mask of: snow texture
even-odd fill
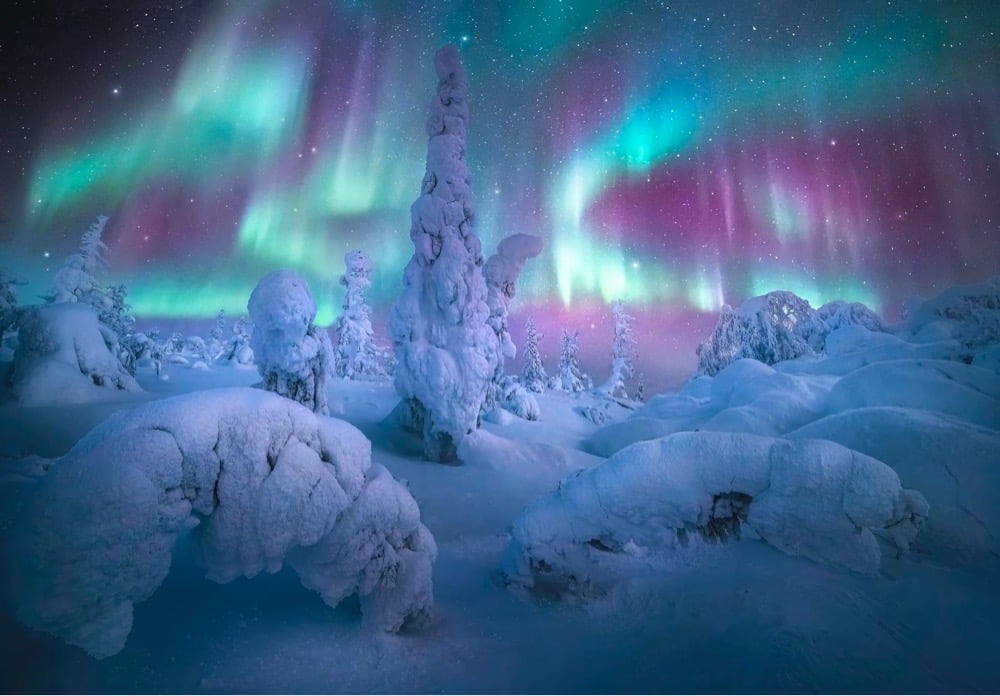
[[[281,270],[267,274],[256,286],[249,299],[247,309],[255,328],[250,340],[263,388],[302,403],[317,413],[328,414],[327,389],[332,369],[332,348],[327,333],[313,323],[316,313],[316,306],[305,279],[293,271]]]
[[[335,325],[337,341],[334,357],[336,376],[352,379],[367,377],[383,377],[387,375],[385,367],[386,357],[374,341],[374,333],[370,318],[370,311],[364,293],[371,285],[372,263],[368,255],[361,251],[347,252],[344,258],[346,269],[339,282],[346,290],[343,310]]]
[[[928,513],[928,503],[918,491],[902,489],[897,474],[880,461],[824,440],[785,440],[745,434],[689,432],[635,445],[596,466],[564,480],[557,491],[527,507],[515,522],[503,567],[510,582],[523,586],[580,594],[599,593],[621,578],[635,557],[650,557],[690,544],[693,537],[714,540],[753,536],[789,554],[872,574],[879,570],[882,557],[876,533],[903,551],[910,546]]]
[[[267,392],[245,388],[211,390],[153,402],[114,416],[95,428],[63,457],[55,462],[32,493],[15,536],[14,583],[18,619],[33,628],[51,633],[101,659],[121,651],[133,624],[133,605],[151,596],[167,575],[176,538],[191,528],[196,552],[210,579],[221,582],[278,570],[287,559],[306,587],[316,590],[331,607],[349,595],[358,594],[366,617],[389,632],[428,615],[432,602],[431,567],[437,552],[433,538],[421,522],[417,505],[407,491],[370,458],[370,443],[350,424],[313,414],[305,407]]]
[[[124,392],[139,392],[140,387],[119,361],[117,338],[112,330],[100,322],[93,308],[86,304],[67,302],[40,306],[24,310],[19,321],[19,342],[14,354],[14,365],[11,381],[12,392],[23,406],[81,403],[111,398]]]
[[[481,410],[500,355],[496,334],[488,324],[489,310],[480,241],[473,230],[474,215],[469,170],[465,160],[466,129],[468,120],[467,86],[457,47],[448,44],[436,53],[435,66],[439,82],[427,124],[428,142],[426,169],[420,195],[411,207],[410,237],[416,250],[404,270],[402,293],[390,312],[389,328],[397,361],[394,385],[403,402],[398,411],[402,427],[422,433],[425,457],[434,461],[456,461],[459,441],[478,427]]]

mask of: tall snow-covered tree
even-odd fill
[[[608,396],[620,395],[627,398],[628,394],[624,382],[633,375],[635,367],[636,351],[636,345],[632,330],[632,322],[635,318],[625,312],[623,303],[619,300],[612,303],[612,311],[614,322],[614,335],[611,356],[611,373],[605,384],[600,387],[599,392]]]
[[[570,392],[578,392],[586,390],[584,378],[580,370],[578,362],[579,338],[579,331],[575,331],[572,335],[565,329],[561,329],[560,344],[561,350],[558,368],[558,374],[555,378],[556,388]]]
[[[305,280],[292,270],[278,270],[263,277],[250,296],[247,307],[255,328],[251,341],[263,388],[302,403],[317,413],[328,414],[327,390],[333,362],[332,349],[327,333],[315,325],[316,306]]]
[[[543,365],[539,349],[539,342],[543,335],[537,330],[532,317],[528,316],[525,326],[524,360],[521,377],[523,386],[528,390],[538,393],[543,391],[548,380],[548,376]]]
[[[428,152],[421,193],[411,207],[410,237],[416,250],[404,270],[403,292],[391,310],[389,326],[397,362],[394,384],[402,402],[396,413],[402,426],[421,433],[425,457],[436,462],[457,461],[457,444],[479,426],[479,417],[498,359],[499,348],[496,335],[487,322],[489,315],[480,241],[473,229],[474,213],[469,170],[465,158],[468,113],[466,76],[455,45],[448,45],[436,52],[435,67],[439,81],[427,123]]]
[[[227,332],[226,330],[227,326],[224,308],[220,308],[213,327],[210,331],[206,343],[206,358],[213,361],[219,359],[226,347]]]
[[[131,341],[135,320],[131,313],[131,306],[127,301],[128,288],[123,284],[119,284],[102,288],[104,302],[102,307],[96,308],[99,320],[113,332],[117,339],[116,353],[122,364],[131,375],[135,375],[135,362],[141,353],[136,342]]]
[[[508,330],[508,316],[511,302],[515,296],[517,279],[526,261],[536,256],[541,252],[543,244],[539,237],[525,234],[514,234],[503,239],[498,245],[496,253],[487,259],[483,271],[487,289],[487,301],[490,311],[488,323],[496,335],[500,349],[498,360],[487,394],[483,409],[489,411],[498,400],[502,398],[504,377],[504,359],[516,357],[516,349]]]
[[[0,267],[0,349],[2,349],[2,340],[5,332],[15,326],[17,319],[17,310],[18,302],[15,287],[25,283],[16,279],[9,274],[6,269]]]
[[[83,302],[93,307],[99,314],[108,308],[110,301],[100,278],[107,272],[107,264],[102,253],[108,246],[100,239],[109,218],[101,214],[81,237],[80,252],[69,256],[54,276],[51,300],[55,302]]]
[[[335,325],[335,332],[338,338],[334,355],[335,361],[335,372],[338,376],[353,379],[364,376],[385,376],[386,357],[383,350],[374,342],[374,334],[370,318],[370,310],[364,293],[371,285],[372,261],[362,250],[348,252],[344,258],[346,270],[339,281],[346,291],[342,312]]]

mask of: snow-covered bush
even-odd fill
[[[35,307],[24,311],[19,320],[19,342],[14,354],[14,364],[11,379],[12,392],[24,406],[66,403],[79,403],[109,398],[124,391],[141,391],[134,379],[123,367],[118,356],[119,348],[117,338],[113,331],[99,321],[94,309],[83,303],[66,302]]]
[[[612,311],[614,322],[614,334],[611,358],[611,373],[607,381],[597,391],[603,395],[612,396],[619,394],[623,397],[628,397],[625,381],[633,375],[636,356],[636,344],[633,336],[631,324],[634,318],[626,313],[622,301],[615,301],[612,305]]]
[[[371,285],[372,261],[363,251],[353,251],[346,254],[344,258],[346,269],[339,282],[346,290],[343,310],[335,325],[337,340],[334,358],[336,376],[352,379],[368,376],[375,377],[386,377],[386,356],[383,350],[375,344],[369,309],[364,293]]]
[[[474,216],[469,169],[465,160],[466,125],[468,120],[467,83],[456,46],[446,46],[436,53],[435,66],[439,82],[427,124],[429,138],[426,167],[420,195],[412,205],[410,234],[415,250],[404,271],[403,292],[391,310],[389,328],[397,361],[394,384],[402,402],[395,415],[402,426],[422,434],[425,456],[432,461],[456,461],[458,441],[477,428],[487,389],[497,364],[499,349],[496,335],[487,322],[489,311],[480,242],[473,229]]]
[[[579,348],[579,331],[575,331],[572,335],[565,329],[561,329],[560,340],[561,351],[558,366],[558,374],[552,378],[552,386],[556,389],[571,392],[578,392],[583,391],[587,388],[584,382],[585,378],[580,370],[577,356]]]
[[[249,298],[247,309],[255,328],[251,341],[263,388],[304,404],[317,413],[328,414],[327,388],[332,369],[332,349],[327,333],[313,323],[316,313],[316,306],[304,278],[292,271],[281,270],[270,273],[260,280]]]
[[[517,385],[507,392],[504,398],[503,408],[523,419],[532,421],[539,420],[541,415],[539,404],[532,394],[523,387]]]
[[[437,549],[412,497],[383,467],[370,461],[370,444],[354,426],[317,415],[289,400],[254,389],[219,389],[155,401],[113,416],[88,434],[62,458],[54,462],[29,499],[15,536],[14,587],[18,619],[33,628],[51,633],[99,658],[120,652],[132,627],[133,605],[150,597],[167,575],[176,538],[190,529],[196,554],[210,579],[221,582],[279,570],[287,560],[307,588],[317,591],[331,607],[349,595],[359,595],[365,616],[382,629],[393,631],[428,614],[432,604],[432,565]]]
[[[718,323],[709,339],[697,348],[699,374],[715,375],[731,363],[743,358],[752,358],[769,365],[814,353],[809,340],[817,325],[815,312],[806,301],[790,292],[777,291],[749,299],[735,311],[728,305],[723,306]]]
[[[254,356],[251,344],[251,336],[253,329],[253,324],[245,317],[240,317],[234,323],[231,336],[226,342],[222,355],[223,360],[232,364],[247,366],[254,364]]]
[[[869,573],[878,572],[882,556],[876,534],[904,551],[914,539],[928,513],[928,503],[918,491],[902,489],[896,472],[877,460],[825,440],[784,440],[746,434],[687,432],[631,446],[606,461],[564,480],[557,491],[527,507],[516,520],[503,566],[510,581],[523,586],[581,593],[598,592],[633,573],[656,572],[656,558],[701,539],[758,538],[786,553]]]
[[[100,277],[107,272],[107,264],[102,253],[107,247],[100,238],[109,218],[101,214],[81,237],[80,252],[69,256],[54,276],[51,300],[56,303],[69,302],[82,302],[88,304],[100,313],[110,305]]]
[[[536,393],[541,393],[545,388],[549,378],[543,366],[539,350],[539,342],[542,336],[535,326],[533,318],[528,316],[525,326],[524,362],[522,369],[521,380],[525,388]]]
[[[965,349],[965,354],[961,357],[968,361],[978,352],[1000,342],[1000,274],[982,283],[950,287],[932,299],[913,304],[907,310],[906,325],[913,337],[931,334],[933,327],[938,326],[946,336],[958,340]]]
[[[490,311],[488,323],[496,335],[500,348],[498,361],[484,407],[488,411],[499,397],[504,375],[504,358],[513,359],[516,355],[516,349],[508,329],[508,318],[511,302],[515,296],[517,279],[527,260],[536,256],[542,251],[543,243],[539,237],[525,234],[515,234],[505,238],[498,244],[497,252],[486,260],[483,270],[487,288],[487,301]]]

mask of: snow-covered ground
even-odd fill
[[[5,691],[101,692],[994,692],[1000,689],[1000,453],[1000,380],[995,369],[957,362],[947,341],[916,343],[850,326],[831,333],[825,357],[809,356],[771,366],[741,359],[712,377],[698,377],[678,393],[658,395],[636,412],[587,394],[537,394],[542,420],[489,423],[460,444],[461,467],[424,462],[419,441],[383,422],[399,401],[390,382],[332,380],[328,395],[331,415],[355,425],[372,443],[372,463],[384,466],[410,491],[436,543],[433,619],[421,628],[391,635],[371,627],[354,598],[330,608],[288,568],[221,585],[204,579],[194,535],[181,535],[161,587],[135,606],[133,627],[121,652],[99,661],[47,634],[31,631],[17,621],[10,587],[5,587],[0,623]],[[224,366],[198,370],[168,362],[161,380],[147,367],[136,375],[144,392],[120,392],[111,399],[87,404],[22,406],[4,394],[0,403],[0,540],[5,579],[13,567],[11,533],[49,464],[115,411],[136,409],[153,400],[220,387],[249,386],[260,379],[255,371]],[[576,552],[541,545],[576,570],[592,569],[601,580],[585,588],[543,582],[531,590],[510,560],[525,545],[530,509],[561,517]],[[877,535],[878,571],[857,573],[816,553],[811,534],[852,534],[840,516],[845,510]],[[926,522],[906,554],[889,528],[917,502],[901,493],[918,490],[931,506]],[[742,535],[731,518],[722,528],[700,517],[699,495],[740,493]],[[789,474],[788,452],[800,453],[823,483],[818,489]],[[593,483],[600,505],[565,508],[560,500]],[[680,468],[684,453],[706,447],[707,475]],[[602,428],[581,414],[592,406],[612,423]],[[823,494],[798,507],[797,485]],[[647,467],[641,476],[613,476],[615,466],[632,472],[635,462]],[[696,433],[627,448],[633,443],[697,429]],[[656,475],[686,480],[683,496]],[[745,481],[721,481],[747,461]],[[825,518],[810,516],[809,505],[823,506]],[[794,527],[798,518],[827,528]],[[666,455],[648,458],[654,446]]]

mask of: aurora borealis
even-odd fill
[[[789,1],[612,2],[604,0],[514,2],[188,1],[140,3],[13,3],[0,29],[3,69],[0,265],[14,268],[41,295],[57,266],[97,214],[107,214],[111,280],[128,284],[135,313],[142,317],[211,317],[221,308],[240,315],[259,276],[281,266],[305,273],[321,308],[320,322],[332,323],[343,297],[337,284],[346,251],[363,248],[376,263],[370,300],[382,312],[399,292],[402,267],[411,254],[408,207],[419,191],[426,148],[423,126],[434,85],[432,55],[446,41],[460,45],[471,85],[469,152],[484,250],[515,231],[541,235],[546,249],[524,269],[514,315],[534,314],[552,343],[560,325],[606,328],[610,302],[621,297],[638,317],[639,354],[663,353],[657,343],[697,325],[698,337],[680,340],[686,356],[720,307],[772,289],[790,289],[816,304],[835,299],[860,300],[891,316],[906,296],[982,279],[1000,270],[1000,58],[1000,11],[993,2]]]

